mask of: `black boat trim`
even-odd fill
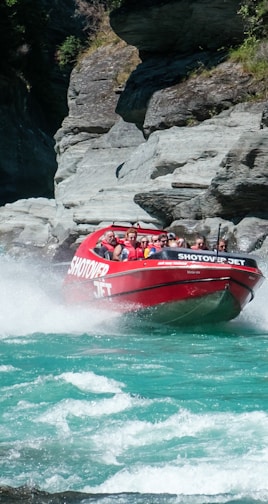
[[[251,295],[250,302],[254,298],[254,294],[252,289],[243,283],[230,277],[221,277],[217,278],[197,279],[189,280],[177,281],[159,284],[148,287],[123,292],[114,294],[106,297],[110,299],[116,297],[127,295],[131,295],[139,292],[152,290],[169,286],[180,285],[209,282],[224,281],[234,282],[249,291]]]

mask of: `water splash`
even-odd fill
[[[42,264],[19,261],[5,257],[0,257],[0,264],[1,285],[0,298],[1,309],[0,316],[0,337],[20,336],[37,332],[44,333],[67,333],[78,334],[99,329],[105,325],[104,321],[108,319],[111,323],[111,315],[99,310],[92,310],[79,307],[66,306],[62,297],[62,291],[63,275]],[[104,329],[107,334],[107,326]]]

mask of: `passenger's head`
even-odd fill
[[[151,238],[151,242],[153,245],[157,245],[161,244],[159,242],[159,236],[157,235],[152,235]]]
[[[177,247],[182,248],[187,248],[188,246],[188,245],[184,238],[178,238],[177,241]]]
[[[163,233],[158,236],[161,248],[162,247],[163,247],[167,246],[168,238],[167,239],[167,234]]]
[[[206,246],[206,241],[204,236],[200,235],[199,235],[196,237],[195,244],[198,249],[204,249],[208,248]]]
[[[168,243],[169,242],[176,241],[176,235],[173,233],[171,232],[167,234]]]
[[[227,251],[227,241],[224,239],[220,239],[217,245],[217,250],[219,251],[223,251],[223,252]]]
[[[145,236],[142,236],[141,240],[140,238],[140,244],[143,249],[147,247],[149,243],[149,238]]]
[[[137,230],[134,228],[130,228],[126,231],[125,235],[125,239],[129,241],[130,243],[135,244],[136,244],[137,238]]]
[[[105,240],[112,245],[113,245],[117,244],[117,240],[113,231],[109,230],[108,229],[104,235]]]

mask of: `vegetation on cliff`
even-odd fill
[[[231,61],[240,62],[242,63],[246,71],[251,72],[258,80],[262,79],[268,82],[268,4],[267,0],[255,1],[257,0],[246,0],[242,4],[238,14],[243,18],[245,38],[243,43],[239,47],[231,49],[230,54]]]

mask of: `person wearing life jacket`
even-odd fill
[[[112,230],[108,230],[104,235],[104,237],[101,242],[101,246],[98,248],[97,253],[102,257],[108,259],[116,260],[118,261],[120,260],[120,256],[123,247],[117,239],[113,231]]]
[[[159,235],[152,235],[151,238],[149,245],[148,243],[149,254],[148,252],[148,257],[150,257],[157,252],[161,251],[161,246],[159,238]]]
[[[121,255],[121,260],[124,261],[136,260],[142,258],[144,258],[143,251],[142,249],[137,241],[137,230],[134,228],[130,228],[125,232],[125,237],[123,241],[123,249]]]
[[[143,257],[146,258],[147,258],[150,252],[149,244],[150,242],[149,238],[146,236],[142,236],[140,240],[140,246],[143,252]]]

